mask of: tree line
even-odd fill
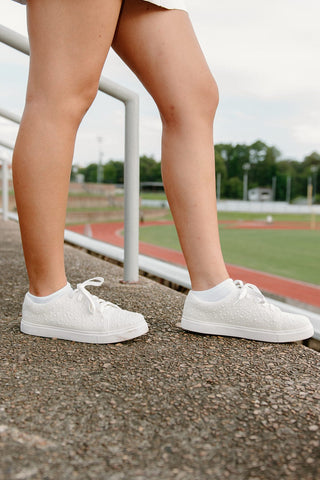
[[[220,175],[220,192],[221,198],[241,199],[243,195],[243,177],[246,170],[248,177],[248,188],[263,187],[272,188],[272,183],[275,188],[275,200],[286,200],[287,190],[287,182],[289,176],[291,185],[290,196],[291,200],[300,197],[307,197],[307,184],[313,184],[313,191],[316,201],[320,204],[320,178],[317,183],[317,176],[320,177],[320,153],[314,152],[304,158],[302,162],[294,160],[281,158],[281,152],[274,146],[270,146],[259,140],[249,145],[243,144],[215,144],[215,155],[216,173]],[[86,167],[73,169],[72,180],[77,172],[83,174],[85,182],[97,182],[98,177],[104,183],[122,184],[124,179],[123,161],[110,160],[99,167],[97,163],[91,163]],[[154,157],[143,155],[140,159],[140,182],[161,182],[161,165]]]

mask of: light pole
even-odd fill
[[[316,194],[317,180],[317,176],[318,166],[316,165],[312,165],[310,168],[310,170],[312,174],[312,203],[316,202],[315,201]]]
[[[277,178],[278,177],[274,176],[272,178],[272,200],[275,201],[276,199],[276,186]]]
[[[3,220],[6,221],[8,220],[9,204],[9,188],[8,184],[9,182],[8,167],[8,163],[7,159],[4,155],[3,157],[0,157],[0,161],[2,161],[2,212]]]
[[[77,182],[77,175],[79,168],[77,165],[72,165],[71,176],[72,183],[73,182]]]
[[[308,176],[307,193],[308,205],[311,206],[312,204],[312,189],[313,191],[312,182],[312,176],[310,175]]]
[[[244,164],[242,168],[243,168],[244,172],[243,179],[243,201],[249,200],[248,199],[248,172],[250,168],[251,164],[247,162],[247,163]]]
[[[219,173],[221,172],[217,173],[217,199],[219,202],[221,195],[221,173]]]
[[[289,203],[290,203],[291,195],[291,176],[287,176],[286,194],[286,202]]]
[[[103,181],[103,169],[102,164],[103,152],[101,146],[103,138],[104,137],[99,136],[97,137],[99,152],[98,158],[97,173],[97,183],[102,183]]]

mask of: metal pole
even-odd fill
[[[275,201],[276,199],[276,184],[277,178],[278,177],[274,176],[272,178],[272,200]]]
[[[291,193],[291,176],[287,176],[286,194],[286,202],[289,203],[290,203]]]
[[[217,199],[219,202],[221,195],[221,173],[217,173]]]
[[[7,142],[7,141],[0,139],[0,146],[1,146],[10,150],[14,150],[14,145],[10,143]]]
[[[101,145],[102,143],[103,138],[99,136],[97,137],[98,143],[98,154],[97,173],[97,183],[102,183],[103,181],[103,177],[102,160],[103,154]]]
[[[0,109],[0,116],[9,120],[15,123],[20,124],[21,120],[21,118],[20,116],[9,111],[5,109],[1,108]]]
[[[248,173],[246,172],[243,177],[243,201],[246,201],[248,197]]]
[[[314,230],[316,226],[315,217],[315,213],[313,210],[313,205],[312,207],[313,201],[313,188],[312,177],[310,176],[308,177],[308,181],[307,194],[308,204],[310,208],[310,229],[313,230]]]
[[[9,206],[9,183],[8,164],[6,160],[2,158],[2,165],[3,165],[2,169],[3,173],[2,182],[2,198],[3,218],[6,222],[8,220]],[[20,116],[0,107],[0,116],[9,120],[15,123],[20,124],[21,118]],[[14,146],[6,142],[1,140],[0,145],[13,151]]]
[[[9,184],[8,167],[7,161],[5,158],[1,158],[2,164],[2,204],[3,218],[6,222],[8,219],[9,197],[9,189],[8,182]],[[0,146],[1,146],[10,150],[14,150],[14,146],[6,141],[0,140]]]
[[[97,167],[97,183],[101,184],[102,182],[103,184],[103,171],[102,160],[100,159],[98,164]]]
[[[243,182],[243,201],[247,201],[248,199],[248,172],[251,166],[249,162],[246,162],[242,167],[244,171]]]
[[[124,231],[124,283],[133,283],[138,282],[139,276],[139,266],[138,262],[139,250],[139,193],[140,187],[139,182],[140,176],[139,153],[139,96],[135,93],[107,79],[102,77],[99,83],[99,90],[123,101],[125,105],[125,152],[124,175],[124,222],[125,226]]]
[[[317,173],[318,167],[317,165],[311,165],[310,169],[312,177],[311,176],[311,181],[313,188],[313,195],[312,200],[313,204],[315,202],[316,190]]]
[[[30,51],[29,47],[29,43],[26,37],[2,25],[0,25],[0,41],[9,46],[12,47],[17,50],[28,55],[29,55]]]
[[[125,152],[124,175],[124,195],[125,209],[124,220],[125,224],[124,237],[124,281],[130,283],[137,282],[139,273],[138,259],[139,249],[139,191],[140,187],[139,148],[139,99],[138,95],[134,95],[126,104],[125,119]]]
[[[312,193],[313,189],[312,182],[312,178],[310,175],[308,178],[307,192],[307,196],[308,204],[310,207],[312,204]]]
[[[316,196],[317,182],[317,170],[314,171],[313,186],[313,202],[314,204],[316,200]]]
[[[1,158],[2,164],[2,206],[3,220],[6,221],[8,220],[8,215],[9,195],[9,189],[8,185],[9,181],[8,174],[8,166],[7,161],[5,158]]]

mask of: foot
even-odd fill
[[[70,285],[64,289],[63,294],[46,303],[35,303],[27,292],[25,297],[22,310],[21,331],[24,333],[39,336],[63,339],[80,342],[105,344],[125,341],[147,333],[148,327],[144,317],[140,314],[123,310],[115,304],[103,300],[93,295],[87,290],[85,286],[101,286],[104,280],[99,276],[77,285],[74,291]]]
[[[223,335],[268,342],[291,342],[310,338],[314,332],[313,326],[308,318],[304,316],[283,312],[277,307],[269,303],[256,286],[249,284],[244,284],[239,279],[234,282],[236,290],[221,301],[211,302],[200,300],[191,290],[186,299],[182,316],[181,327],[186,330],[204,334]]]

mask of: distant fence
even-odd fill
[[[224,200],[220,200],[217,204],[218,211],[233,212],[263,213],[296,214],[320,214],[320,205],[293,205],[286,202],[256,201]]]
[[[294,205],[283,202],[261,201],[226,200],[219,200],[217,204],[218,211],[227,212],[261,213],[298,214],[316,214],[320,215],[320,205],[314,205],[310,206],[306,205]],[[157,208],[169,208],[168,200],[145,199],[141,199],[141,206]]]

